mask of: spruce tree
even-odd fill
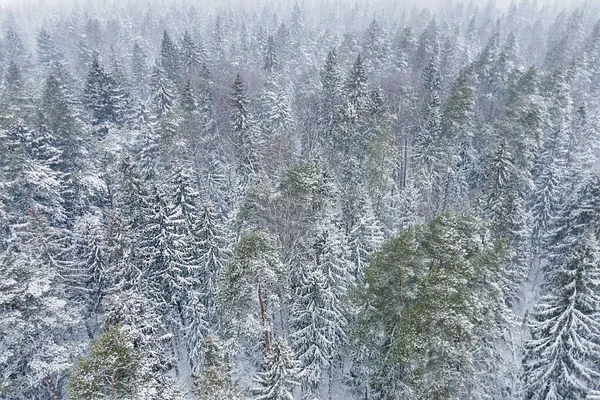
[[[160,63],[165,72],[166,76],[174,85],[178,85],[181,79],[181,56],[179,47],[176,44],[171,38],[167,31],[164,31],[161,44],[160,53]]]
[[[272,73],[279,68],[279,62],[277,56],[275,45],[275,41],[272,35],[268,36],[267,46],[265,52],[264,70],[268,73]]]
[[[84,92],[84,103],[91,113],[93,125],[103,125],[109,123],[118,125],[122,125],[126,122],[129,103],[127,95],[124,90],[113,76],[105,71],[98,61],[97,57],[94,57],[87,77],[86,86]]]
[[[525,399],[554,399],[561,398],[586,399],[587,394],[598,389],[600,351],[598,347],[600,340],[600,323],[597,312],[600,299],[598,295],[599,261],[599,253],[597,239],[593,231],[586,230],[574,242],[564,260],[555,266],[550,274],[548,285],[549,290],[536,308],[531,328],[532,340],[526,343],[525,371],[524,375]]]
[[[230,118],[233,140],[236,146],[236,153],[237,173],[241,182],[248,182],[249,177],[258,171],[259,165],[259,159],[257,151],[258,144],[258,139],[255,131],[254,122],[250,113],[249,105],[249,101],[244,83],[240,74],[237,74],[233,86],[233,90],[231,99],[232,105],[232,109]]]
[[[344,88],[349,101],[357,112],[361,112],[366,106],[368,96],[367,77],[361,54],[359,54],[356,59],[352,67],[346,80]]]
[[[54,40],[50,34],[43,27],[38,33],[36,40],[37,44],[38,56],[38,60],[42,66],[48,70],[50,70],[53,63],[64,63],[64,58]]]
[[[298,361],[296,361],[290,348],[284,343],[280,341],[274,341],[271,346],[271,350],[266,353],[263,363],[262,370],[255,379],[257,388],[253,390],[254,394],[253,400],[294,400],[293,392],[294,386],[299,385],[300,370]]]
[[[148,82],[149,74],[147,60],[147,56],[140,44],[136,41],[134,44],[132,51],[131,70],[131,79],[133,86],[136,90],[132,91],[132,94],[137,94],[141,100],[146,100],[148,95]]]
[[[192,38],[188,31],[185,31],[181,44],[181,61],[184,75],[189,81],[192,77],[196,77],[200,70],[203,61],[200,51],[198,47]]]
[[[297,286],[291,311],[291,322],[294,330],[291,337],[293,347],[301,364],[303,372],[303,388],[304,398],[312,398],[318,396],[324,372],[333,362],[336,344],[331,336],[337,331],[340,321],[345,321],[340,309],[336,307],[336,300],[334,291],[322,270],[314,263],[307,263],[297,277],[298,281],[294,284]]]
[[[331,139],[332,130],[334,129],[334,122],[336,114],[342,95],[342,80],[338,60],[337,52],[334,47],[328,53],[324,64],[320,72],[322,100],[322,109],[319,115],[319,124],[322,128],[325,134],[321,144],[327,144]]]
[[[150,84],[151,96],[151,102],[157,119],[161,119],[166,114],[173,109],[175,96],[172,82],[165,73],[160,64],[156,64],[152,71]]]

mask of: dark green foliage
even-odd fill
[[[80,360],[73,372],[69,384],[69,393],[71,398],[79,400],[89,400],[105,398],[122,398],[135,395],[139,376],[141,357],[126,334],[122,332],[118,326],[114,326],[93,343],[90,355]]]
[[[504,307],[501,289],[503,249],[497,244],[487,242],[487,236],[480,223],[469,217],[442,215],[428,224],[409,229],[383,247],[365,272],[366,288],[361,291],[361,300],[365,306],[359,318],[359,335],[371,352],[375,369],[371,377],[374,389],[385,398],[390,393],[403,393],[425,399],[459,394],[479,389],[484,374],[494,372],[482,370],[479,357],[488,351],[489,342],[500,337],[502,323],[510,314]]]

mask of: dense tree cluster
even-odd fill
[[[152,0],[73,2],[20,1],[0,13],[0,399],[286,400],[347,399],[491,399],[582,400],[600,397],[600,177],[597,173],[600,101],[600,4],[588,1],[572,6],[523,0],[507,7],[448,1],[431,8],[381,0],[365,2],[281,2],[265,0],[210,4],[189,0]]]

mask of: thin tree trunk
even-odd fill
[[[447,163],[446,168],[446,173],[444,185],[444,189],[442,205],[441,210],[442,213],[445,212],[447,206],[447,202],[449,189],[450,169],[449,165],[450,163],[450,155],[448,155]]]
[[[111,398],[114,398],[116,393],[116,376],[117,366],[113,367],[111,377]]]
[[[266,310],[262,294],[262,292],[260,283],[257,277],[257,286],[258,296],[260,308],[262,324],[264,329],[265,349],[267,352],[270,351],[270,345],[269,332],[266,325]]]
[[[49,391],[51,392],[52,398],[54,400],[60,400],[60,394],[53,383],[50,377],[51,376],[46,376],[44,379],[45,382],[48,387]]]

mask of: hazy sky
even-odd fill
[[[576,0],[538,0],[538,4],[541,4],[545,2],[557,2],[562,5],[567,6],[568,4],[576,2]],[[418,4],[429,5],[433,5],[441,3],[447,0],[418,0]],[[506,7],[511,4],[512,0],[495,0],[497,6],[501,8]],[[0,0],[0,6],[6,6],[12,3],[17,4],[23,0]],[[489,0],[472,0],[474,3],[481,4],[486,4]],[[467,4],[470,0],[462,0]],[[516,0],[518,4],[522,0]],[[356,0],[359,1],[370,1],[368,0]],[[217,4],[219,0],[216,0]],[[245,0],[238,0],[243,1]],[[295,0],[288,0],[293,1]],[[461,1],[457,0],[455,1]]]

